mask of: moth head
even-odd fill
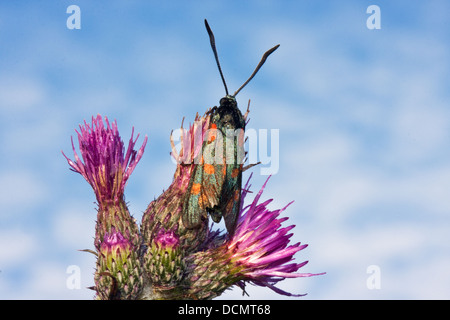
[[[230,108],[237,107],[237,102],[235,97],[230,95],[224,96],[226,97],[221,98],[220,102],[220,106],[226,108]]]
[[[220,100],[220,106],[217,110],[217,114],[214,120],[220,128],[225,129],[230,129],[245,128],[245,121],[238,107],[237,102],[234,96],[227,95]]]

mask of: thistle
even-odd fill
[[[77,154],[72,140],[75,162],[65,156],[72,170],[81,174],[94,190],[98,204],[96,231],[94,246],[98,264],[94,276],[96,299],[211,299],[218,296],[231,287],[238,286],[244,290],[247,283],[271,289],[282,295],[301,296],[286,292],[276,287],[277,283],[287,278],[307,277],[322,274],[302,273],[297,272],[308,262],[293,263],[295,254],[308,246],[298,243],[290,244],[293,226],[281,227],[288,218],[279,216],[290,204],[279,210],[270,210],[268,206],[272,200],[260,201],[266,182],[249,205],[243,206],[250,189],[249,180],[242,190],[240,200],[236,203],[239,210],[235,228],[233,233],[210,229],[208,216],[195,228],[186,228],[183,223],[183,205],[187,189],[202,151],[201,142],[207,137],[210,120],[208,113],[201,117],[197,116],[188,130],[182,130],[180,151],[176,150],[172,141],[172,156],[178,161],[172,183],[159,197],[150,203],[143,215],[140,228],[129,212],[124,199],[124,189],[127,181],[142,156],[147,140],[147,136],[138,152],[134,149],[137,139],[133,140],[133,130],[126,153],[115,122],[110,124],[105,116],[106,127],[100,115],[93,119],[90,125],[85,122],[78,133],[79,147],[84,163]]]
[[[85,121],[84,126],[80,125],[80,132],[77,131],[80,152],[84,162],[80,158],[77,153],[72,138],[72,146],[75,160],[73,161],[63,154],[72,170],[82,175],[94,190],[98,205],[96,229],[94,246],[98,257],[96,274],[95,274],[97,298],[103,299],[112,298],[107,292],[117,291],[113,298],[126,299],[136,298],[143,281],[138,260],[138,253],[133,251],[140,248],[141,241],[138,227],[135,220],[129,213],[124,197],[124,191],[127,181],[143,154],[147,140],[147,136],[138,152],[133,149],[139,136],[133,141],[133,128],[126,153],[124,153],[124,144],[120,137],[116,122],[110,123],[105,116],[106,128],[99,114],[96,118],[92,117],[92,121],[90,125]],[[105,251],[106,246],[113,244],[112,239],[122,239],[114,245],[120,244],[117,252]],[[111,258],[117,263],[117,253],[121,258],[122,264],[112,269]],[[124,278],[118,271],[124,272],[125,264],[128,269],[125,273],[130,275]],[[113,283],[118,285],[117,290],[112,290]],[[103,280],[105,276],[110,278],[108,282]],[[122,261],[126,255],[127,265]],[[105,263],[104,258],[110,263]]]

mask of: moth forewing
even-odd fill
[[[224,146],[223,142],[224,142],[222,131],[214,128],[208,130],[205,136],[205,140],[203,144],[203,150],[202,154],[203,154],[204,163],[214,165],[220,164],[220,165],[224,164],[224,159],[223,154]]]
[[[226,138],[225,142],[226,150],[226,164],[236,166],[244,163],[245,156],[244,143],[245,131],[242,127],[237,129],[226,129]]]

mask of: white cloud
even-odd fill
[[[39,242],[34,234],[25,231],[17,228],[12,229],[4,229],[0,230],[0,270],[8,269],[16,265],[26,262],[30,257],[34,257],[36,252],[39,248]]]
[[[33,108],[42,103],[46,97],[46,90],[41,81],[38,79],[27,78],[11,75],[7,77],[0,78],[0,104],[2,113],[13,114],[18,114],[29,111]]]
[[[54,224],[52,229],[54,232],[54,238],[58,240],[58,245],[66,248],[67,251],[70,248],[78,250],[85,249],[93,249],[94,247],[95,222],[97,217],[97,212],[95,209],[95,205],[86,203],[83,205],[70,201],[64,202],[64,207],[56,211],[55,215]]]
[[[0,172],[0,181],[2,181],[0,188],[0,203],[2,203],[3,208],[1,214],[3,218],[9,218],[15,215],[33,213],[27,209],[41,203],[48,197],[48,187],[45,181],[39,179],[37,175],[26,170],[21,171],[16,170],[14,171],[6,171]]]
[[[95,292],[85,287],[93,285],[93,267],[86,268],[86,265],[77,265],[79,268],[76,275],[72,270],[67,268],[71,265],[66,265],[56,261],[39,261],[30,268],[29,281],[25,290],[18,299],[75,299],[92,299]],[[79,287],[71,287],[67,285],[68,278],[72,276],[77,276],[80,275],[79,282]],[[88,262],[92,264],[92,260]]]
[[[405,162],[407,164],[436,159],[436,155],[440,155],[441,151],[446,149],[450,136],[449,131],[450,127],[449,112],[438,104],[436,106],[436,100],[432,95],[428,95],[423,98],[415,96],[402,102],[395,112],[394,117],[390,120],[391,140],[393,155],[398,159]],[[412,87],[409,91],[416,92],[421,89]]]

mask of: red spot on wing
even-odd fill
[[[207,174],[213,174],[215,173],[215,169],[213,165],[209,164],[205,164],[204,167],[204,172]]]
[[[199,183],[193,183],[191,189],[191,194],[196,195],[200,193],[201,189],[201,184]]]

